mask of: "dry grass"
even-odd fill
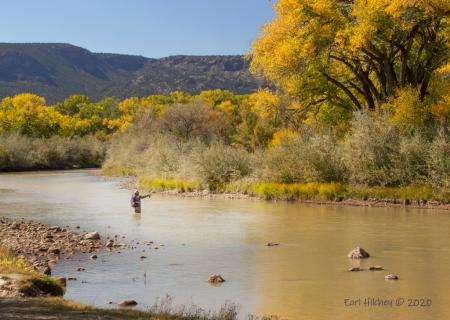
[[[4,246],[0,245],[0,273],[12,274],[16,274],[33,275],[37,273],[34,269],[27,265],[26,261],[19,259],[11,250]]]
[[[154,305],[147,307],[123,308],[113,309],[97,307],[72,301],[67,301],[61,298],[52,298],[38,299],[34,300],[34,304],[42,306],[44,303],[48,313],[57,314],[62,314],[66,315],[68,319],[103,319],[105,318],[139,320],[149,319],[174,320],[196,320],[200,319],[207,320],[237,320],[237,316],[240,308],[240,306],[233,303],[227,302],[217,310],[205,310],[193,304],[188,304],[177,306],[173,306],[173,296],[167,296],[161,300],[157,299]],[[245,318],[251,320],[283,320],[276,316],[265,316],[261,318],[250,315]]]
[[[435,189],[427,186],[417,187],[387,187],[383,188],[379,187],[370,188],[362,186],[360,187],[355,187],[349,188],[346,196],[365,199],[369,198],[376,199],[390,199],[424,201],[437,201],[443,203],[450,203],[450,191],[446,191],[441,189]]]
[[[196,182],[183,180],[161,179],[153,179],[149,177],[143,176],[139,178],[138,183],[139,187],[145,189],[155,191],[163,191],[173,189],[178,189],[184,192],[190,192],[196,190],[203,190],[203,186],[201,182]]]
[[[140,171],[136,169],[132,169],[119,167],[105,167],[107,168],[102,168],[101,172],[106,175],[115,176],[135,177],[139,176],[141,173]]]

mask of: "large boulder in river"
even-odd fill
[[[96,231],[92,232],[91,232],[84,235],[84,239],[89,240],[95,240],[100,239],[100,236],[98,232]]]
[[[349,258],[358,259],[370,257],[370,254],[368,253],[360,247],[357,247],[357,248],[350,252],[348,256]]]
[[[134,306],[138,304],[135,300],[125,300],[118,303],[119,308],[120,307]]]
[[[224,282],[225,280],[219,275],[214,275],[212,276],[206,280],[207,282],[214,283]]]

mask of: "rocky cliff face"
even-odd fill
[[[24,92],[36,94],[45,97],[49,105],[63,100],[72,94],[80,94],[88,96],[94,101],[98,101],[107,97],[111,97],[121,100],[134,96],[142,97],[154,94],[168,95],[172,91],[183,91],[193,95],[205,90],[219,89],[228,90],[236,94],[249,94],[254,92],[261,86],[268,86],[265,82],[253,76],[249,71],[249,62],[242,56],[174,56],[158,59],[152,59],[139,56],[112,54],[94,53],[82,48],[67,44],[44,44],[40,43],[22,44],[0,43],[0,99]]]

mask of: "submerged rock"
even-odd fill
[[[384,277],[386,278],[384,279],[389,280],[396,280],[399,278],[395,275],[388,275]]]
[[[267,243],[266,246],[278,246],[278,244],[276,243]]]
[[[205,281],[209,282],[214,283],[222,282],[226,281],[219,275],[214,275],[212,276]]]
[[[365,250],[360,247],[358,247],[352,251],[348,254],[348,257],[354,259],[358,259],[370,257],[370,254],[365,251]]]

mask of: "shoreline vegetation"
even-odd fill
[[[170,97],[150,96],[144,99],[131,98],[119,103],[110,99],[94,104],[87,97],[74,96],[52,107],[45,107],[42,98],[27,94],[4,99],[0,105],[0,171],[41,170],[100,167],[105,174],[132,175],[140,177],[140,188],[166,191],[170,189],[234,193],[269,200],[321,202],[325,201],[346,203],[371,199],[388,203],[426,205],[450,203],[450,128],[448,123],[435,115],[433,110],[421,105],[422,119],[414,119],[417,100],[404,108],[414,108],[402,114],[393,101],[390,109],[381,108],[375,111],[350,109],[333,125],[319,114],[314,118],[306,114],[289,115],[277,97],[264,90],[249,96],[235,95],[227,91],[210,90],[193,97],[179,91],[172,93]],[[39,118],[37,112],[55,117],[48,120]],[[31,114],[25,119],[19,115],[27,110]],[[108,116],[99,123],[100,116]]]
[[[376,207],[405,207],[417,209],[427,209],[450,210],[450,204],[447,199],[448,194],[427,187],[417,188],[347,188],[343,185],[338,183],[320,184],[316,183],[302,184],[291,184],[261,183],[256,185],[244,184],[240,185],[236,183],[227,185],[219,189],[212,190],[198,182],[167,180],[154,180],[144,176],[139,176],[133,171],[117,169],[104,169],[99,173],[94,175],[116,177],[126,177],[134,179],[122,184],[123,189],[133,190],[138,189],[142,191],[187,197],[207,197],[227,199],[239,199],[259,201],[279,201],[315,204],[342,205]]]
[[[219,310],[205,310],[192,304],[188,304],[177,306],[173,306],[172,301],[173,297],[167,296],[148,308],[141,308],[137,307],[133,308],[111,309],[88,305],[73,301],[69,301],[59,297],[33,298],[0,298],[0,316],[7,318],[22,318],[26,319],[38,317],[42,320],[64,319],[75,320],[105,320],[118,319],[141,320],[196,320],[200,319],[205,320],[237,320],[238,305],[231,303],[224,304]],[[244,320],[287,320],[275,315],[259,317],[248,315]]]
[[[111,139],[101,171],[106,175],[134,176],[139,178],[138,187],[150,190],[177,193],[200,196],[206,189],[210,194],[231,193],[268,200],[274,200],[363,205],[368,202],[389,205],[410,205],[447,208],[450,201],[450,136],[448,125],[432,122],[420,127],[409,126],[405,128],[389,118],[389,114],[374,114],[364,111],[356,111],[349,122],[350,128],[345,132],[317,125],[301,125],[295,133],[285,129],[273,134],[271,140],[265,144],[250,134],[257,129],[249,130],[247,137],[260,142],[254,145],[238,144],[230,126],[222,131],[217,130],[217,124],[205,118],[202,110],[203,102],[195,101],[187,104],[168,107],[165,113],[158,116],[150,112],[124,131]]]

